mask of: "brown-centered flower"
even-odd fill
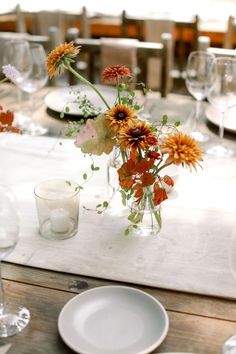
[[[157,145],[157,138],[148,123],[144,121],[136,121],[130,126],[124,126],[120,131],[119,135],[119,139],[121,150],[124,150],[128,148],[132,149],[136,149],[139,148],[143,150],[151,146],[153,146]]]
[[[117,78],[126,76],[130,77],[132,76],[130,71],[126,66],[122,65],[115,65],[117,66],[112,66],[104,69],[102,77],[103,77],[103,82],[110,81],[116,81],[117,79]]]
[[[59,74],[63,71],[64,67],[73,62],[75,57],[76,57],[80,50],[81,46],[77,46],[75,47],[72,42],[68,43],[60,44],[60,45],[50,52],[47,58],[47,62],[48,74],[50,78]]]
[[[117,133],[121,130],[120,129],[128,125],[129,125],[137,120],[137,118],[134,111],[131,107],[126,106],[122,104],[119,104],[108,110],[106,114],[106,118],[108,122],[108,125],[112,132]]]
[[[172,162],[177,165],[181,164],[190,168],[191,171],[192,168],[196,169],[196,164],[199,165],[198,161],[202,161],[202,151],[200,146],[198,142],[194,139],[188,135],[178,132],[169,136],[163,141],[162,150],[165,153],[170,154],[166,161],[167,164]]]

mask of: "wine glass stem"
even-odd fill
[[[0,262],[0,316],[4,313],[4,309],[5,295],[3,284],[1,270],[1,260]]]
[[[199,124],[199,120],[201,108],[201,100],[196,100],[196,105],[195,120],[194,128],[193,130],[197,131],[197,128]]]
[[[223,144],[224,130],[224,125],[225,111],[221,112],[220,120],[219,131],[219,135],[220,143]]]

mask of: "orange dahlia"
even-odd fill
[[[122,104],[119,104],[107,111],[106,116],[106,120],[107,118],[109,128],[115,133],[117,133],[120,129],[137,120],[137,118],[135,114],[133,109],[129,107]]]
[[[130,126],[124,126],[120,131],[119,135],[119,139],[121,150],[124,150],[128,148],[132,149],[136,149],[139,148],[143,150],[147,148],[148,147],[157,145],[157,138],[148,123],[144,121],[136,121]]]
[[[50,78],[51,78],[56,75],[61,73],[64,67],[65,66],[73,62],[75,57],[76,57],[80,50],[81,46],[77,46],[75,47],[72,42],[68,43],[60,44],[60,45],[50,52],[47,58],[47,62],[48,74]]]
[[[166,163],[170,163],[172,162],[177,165],[181,164],[190,168],[196,169],[196,164],[199,165],[198,161],[202,161],[202,151],[200,146],[198,142],[194,139],[187,135],[180,132],[178,132],[169,136],[164,140],[162,148],[164,153],[168,153],[169,157],[167,158]]]
[[[130,71],[126,66],[122,65],[115,65],[117,66],[112,66],[104,69],[103,74],[103,82],[110,81],[117,81],[115,80],[119,77],[123,77],[126,76],[130,77],[132,76]]]

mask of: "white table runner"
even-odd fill
[[[58,241],[46,240],[38,235],[38,223],[33,188],[39,181],[53,176],[70,178],[82,182],[82,174],[91,163],[90,159],[84,157],[74,146],[72,140],[62,140],[62,145],[54,138],[41,138],[0,134],[0,181],[11,185],[17,197],[20,215],[21,230],[19,242],[14,251],[9,255],[7,260],[14,263],[83,275],[129,282],[190,292],[236,298],[236,230],[235,225],[236,203],[236,159],[224,160],[205,157],[203,169],[196,173],[182,170],[175,189],[162,207],[163,227],[158,237],[148,239],[124,236],[123,232],[128,223],[125,216],[112,216],[109,212],[99,216],[93,211],[86,211],[82,206],[93,207],[105,198],[106,183],[106,163],[107,157],[95,158],[95,164],[99,164],[101,168],[87,184],[81,194],[80,222],[78,234],[71,239]]]

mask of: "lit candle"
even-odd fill
[[[65,233],[69,230],[70,226],[70,222],[69,211],[65,209],[61,208],[57,208],[59,209],[53,209],[50,213],[51,229],[53,232],[60,233]]]

